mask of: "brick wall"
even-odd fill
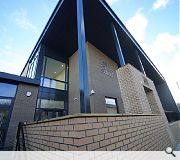
[[[128,64],[118,69],[117,72],[118,79],[121,93],[124,105],[125,111],[125,113],[129,114],[130,113],[134,114],[135,113],[140,114],[144,113],[145,114],[149,114],[153,113],[154,114],[158,114],[160,113],[159,108],[162,108],[162,106],[155,88],[153,81],[151,80],[131,65],[129,64]]]
[[[36,106],[36,102],[38,91],[38,86],[35,86],[27,84],[20,83],[17,90],[16,97],[14,104],[8,129],[7,134],[5,141],[5,150],[12,150],[15,140],[17,128],[19,122],[32,122],[34,117],[34,114]],[[33,94],[29,97],[26,96],[26,92],[30,92]]]
[[[136,114],[134,113],[141,114],[161,114],[161,115],[164,120],[165,125],[167,131],[170,136],[172,142],[175,144],[175,141],[171,132],[169,128],[168,122],[162,106],[161,102],[154,84],[153,81],[143,74],[138,70],[136,68],[129,64],[127,64],[116,71],[117,73],[120,89],[124,105],[126,115],[127,114]]]
[[[105,103],[105,97],[109,97],[116,98],[117,102],[118,110],[119,108],[120,113],[124,113],[124,109],[122,101],[121,94],[119,87],[116,71],[118,68],[117,64],[98,49],[94,46],[88,42],[87,42],[86,46],[87,52],[88,73],[89,87],[89,95],[92,89],[93,90],[95,91],[95,95],[90,96],[90,101],[91,113],[107,113],[107,109]],[[75,114],[80,113],[80,99],[79,82],[78,55],[78,51],[76,51],[69,59],[69,114]],[[106,75],[108,74],[103,73],[102,68],[103,63],[107,64],[107,66],[106,67],[108,71],[109,69],[112,76]]]
[[[134,150],[132,151],[141,150],[164,150],[168,146],[172,146],[172,144],[165,126],[164,119],[159,115],[105,115],[101,114],[95,115],[96,114],[86,115],[80,115],[68,116],[64,117],[40,122],[36,123],[27,124],[24,126],[25,140],[27,150],[58,150],[69,151],[79,150],[83,151],[87,150],[89,151],[94,150],[98,151],[99,150],[107,151],[116,150]]]
[[[89,91],[94,90],[95,94],[91,96],[90,95],[90,99],[91,113],[107,113],[107,109],[105,103],[105,97],[109,97],[116,98],[116,100],[119,112],[122,114],[124,113],[124,107],[122,101],[121,94],[120,90],[117,76],[116,71],[118,68],[117,64],[111,59],[105,55],[105,54],[90,43],[88,41],[87,46],[87,54],[88,66],[89,86]]]

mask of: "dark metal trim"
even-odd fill
[[[125,62],[121,47],[119,39],[117,33],[115,26],[112,24],[111,23],[113,37],[114,39],[115,44],[117,53],[118,54],[118,58],[119,62],[118,60],[119,64],[118,62],[118,67],[121,67],[125,65]]]
[[[18,125],[16,136],[16,144],[15,151],[20,151],[20,138],[19,140],[20,134],[20,122]]]
[[[105,0],[99,0],[99,1],[103,6],[106,10],[112,17],[115,21],[127,35],[132,41],[135,45],[141,52],[141,53],[148,61],[151,65],[153,67],[163,80],[165,80],[161,73],[160,72],[150,59],[140,46],[130,33],[123,24],[114,12],[109,6]]]
[[[68,115],[69,113],[69,106],[68,108],[69,104],[69,100],[68,102],[69,98],[69,61],[67,61],[66,66],[65,80],[66,81],[65,88],[66,92],[65,103],[65,113],[66,111],[65,115]]]
[[[26,151],[25,139],[24,135],[23,122],[21,125],[21,129],[22,139],[23,147],[23,151]]]
[[[69,83],[65,81],[67,80],[63,81],[55,79],[45,76],[40,76],[47,79],[54,80],[58,82],[65,83]]]
[[[0,72],[0,81],[1,81],[5,80],[6,84],[8,82],[12,82],[10,83],[15,82],[13,83],[18,84],[20,82],[26,83],[34,85],[40,85],[40,80],[28,78],[15,75],[2,72]]]
[[[90,96],[89,91],[88,74],[87,58],[86,47],[86,39],[85,34],[84,17],[83,4],[83,0],[76,0],[77,4],[77,20],[78,38],[78,56],[79,68],[79,72],[80,90],[80,103],[81,113],[90,113]]]
[[[139,55],[137,51],[135,51],[135,52],[137,59],[138,65],[141,72],[146,76],[146,73],[144,69],[143,64]]]
[[[41,45],[40,48],[38,60],[37,65],[35,79],[39,79],[40,80],[43,68],[44,59],[45,51],[44,45]]]
[[[23,126],[24,124],[21,122],[19,122],[16,136],[16,144],[15,151],[21,151],[21,144],[20,140],[22,140],[23,150],[24,151],[26,151],[25,139],[24,135]],[[19,137],[22,135],[22,138]]]
[[[117,98],[113,97],[105,96],[105,98],[114,99],[116,104],[117,114],[121,113],[120,112],[118,103]],[[107,108],[107,107],[106,106],[106,108]]]

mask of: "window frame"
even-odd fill
[[[106,96],[105,97],[105,101],[106,111],[108,110],[106,109],[111,107],[108,107],[107,108],[106,99],[111,99],[115,100],[116,107],[113,108],[116,108],[117,112],[118,113],[113,113],[115,114],[119,114],[119,108],[117,98]],[[108,113],[107,111],[107,114],[111,114],[112,113]],[[114,114],[112,114],[112,115],[113,115]]]

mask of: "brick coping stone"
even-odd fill
[[[105,113],[101,114],[100,113],[98,114],[90,114],[92,113],[87,114],[83,114],[79,113],[79,114],[70,115],[59,117],[54,118],[50,119],[48,119],[40,121],[36,121],[28,123],[24,122],[25,125],[29,125],[43,123],[55,121],[70,119],[77,118],[92,117],[128,117],[143,116],[161,116],[161,114],[103,114]]]

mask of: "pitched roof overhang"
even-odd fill
[[[111,26],[111,22],[115,25],[121,44],[122,49],[125,59],[126,63],[129,63],[137,67],[137,61],[134,51],[137,50],[144,66],[147,76],[152,79],[156,83],[160,83],[164,81],[164,78],[140,46],[126,28],[117,16],[109,6],[105,0],[84,0],[84,12],[85,26],[86,40],[93,44],[95,46],[116,62],[117,62],[117,55],[112,33]],[[59,0],[59,1],[43,31],[30,57],[31,58],[36,51],[39,45],[43,44],[54,50],[58,51],[59,57],[67,58],[73,54],[78,49],[77,40],[77,21],[76,4],[76,0]]]

